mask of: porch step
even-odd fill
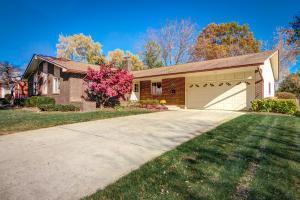
[[[165,106],[169,109],[167,110],[179,110],[182,109],[178,106],[174,105],[167,105]]]

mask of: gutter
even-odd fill
[[[196,70],[181,72],[167,73],[154,75],[142,76],[134,77],[134,79],[148,78],[152,77],[167,76],[171,75],[186,74],[198,72],[215,71],[227,69],[229,69],[242,67],[255,66],[261,65],[265,64],[263,62],[261,63],[250,64],[242,65],[232,66],[228,67],[216,68],[200,70]]]

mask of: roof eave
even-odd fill
[[[84,71],[78,70],[69,69],[64,72],[69,73],[82,74],[86,74],[87,72],[88,71]]]
[[[22,79],[24,79],[26,74],[28,70],[31,65],[32,62],[36,55],[37,54],[33,54],[33,55],[30,60],[30,61],[27,66],[21,78]]]
[[[147,78],[163,76],[168,76],[182,74],[186,74],[198,72],[215,71],[228,69],[237,68],[253,66],[258,66],[264,64],[263,62],[259,62],[259,63],[250,64],[242,65],[232,66],[228,67],[216,68],[200,70],[194,70],[181,72],[167,73],[155,75],[144,76],[134,77],[134,79],[138,79]]]

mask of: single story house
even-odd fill
[[[273,97],[275,90],[274,82],[279,78],[279,56],[278,51],[266,51],[264,52],[232,57],[177,65],[137,71],[132,71],[134,78],[133,90],[129,100],[133,101],[151,99],[166,100],[167,105],[175,105],[182,108],[201,109],[236,110],[242,110],[247,109],[251,106],[251,101],[258,98]],[[38,55],[34,55],[24,73],[23,78],[28,79],[29,96],[36,95],[46,95],[55,98],[58,103],[81,103],[84,93],[83,78],[88,68],[99,69],[99,66],[46,56]],[[130,70],[130,63],[127,63],[127,69]]]
[[[274,81],[278,80],[279,74],[279,56],[278,51],[266,51],[264,52],[238,56],[184,64],[138,71],[133,72],[134,78],[134,94],[131,98],[132,100],[147,99],[165,99],[168,105],[177,105],[184,108],[199,109],[239,110],[249,109],[252,100],[259,98],[274,97],[275,87]]]

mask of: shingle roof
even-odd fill
[[[38,57],[43,60],[48,62],[66,69],[66,72],[81,73],[86,73],[89,67],[90,68],[95,69],[99,69],[100,67],[99,65],[95,65],[86,63],[78,62],[67,59],[59,58],[49,56],[39,55],[35,55]]]
[[[275,53],[277,51],[265,51],[265,52],[249,54],[245,55],[225,58],[209,60],[205,61],[189,63],[171,66],[157,68],[145,70],[137,71],[133,71],[134,78],[140,78],[166,75],[179,74],[195,72],[208,71],[223,69],[230,68],[244,67],[251,66],[255,66],[263,64],[265,60]]]
[[[183,64],[171,66],[157,68],[138,71],[132,71],[134,78],[143,78],[147,77],[168,75],[189,73],[196,72],[218,70],[232,68],[252,66],[257,66],[263,64],[265,60],[272,56],[276,51],[265,51],[265,52],[250,54],[239,56],[210,60]],[[66,72],[79,73],[83,74],[87,72],[88,68],[97,69],[101,66],[86,63],[78,62],[66,59],[53,57],[49,56],[41,55],[33,55],[40,59],[48,62],[60,67],[64,68]],[[27,69],[23,75],[23,78],[26,73]]]

